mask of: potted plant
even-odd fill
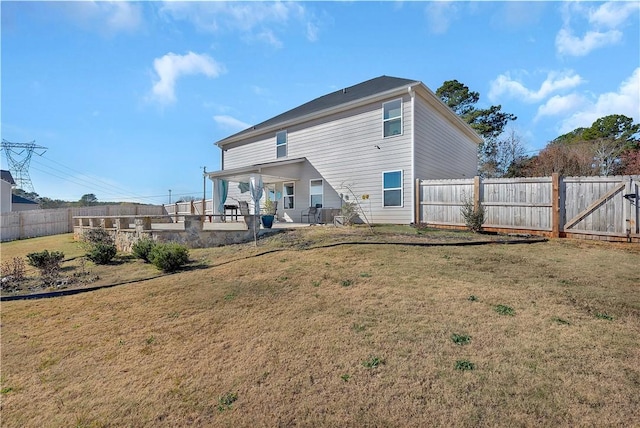
[[[263,209],[264,213],[261,217],[262,223],[265,228],[270,228],[272,227],[275,216],[277,203],[274,200],[266,199]]]

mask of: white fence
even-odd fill
[[[481,204],[485,209],[485,221],[483,228],[487,230],[532,233],[558,237],[562,236],[581,237],[593,239],[610,239],[640,242],[640,176],[574,177],[553,177],[497,179],[430,180],[416,180],[416,218],[420,222],[435,226],[452,227],[464,227],[465,223],[461,213],[463,202],[468,199],[476,205]]]
[[[166,215],[166,212],[162,206],[144,205],[102,205],[104,206],[80,207],[36,210],[2,213],[0,224],[0,238],[2,242],[14,240],[73,232],[73,216],[104,216],[127,215]]]

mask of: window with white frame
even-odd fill
[[[281,131],[276,133],[276,152],[277,158],[287,157],[287,131]]]
[[[283,203],[284,209],[293,209],[294,207],[294,191],[295,191],[293,182],[289,182],[291,183],[284,183],[283,186]]]
[[[391,101],[383,104],[383,136],[386,137],[398,135],[402,135],[402,99]]]
[[[310,207],[316,207],[321,208],[323,205],[323,179],[311,179],[310,182]]]
[[[383,172],[383,207],[403,207],[403,193],[402,189],[403,175],[402,170],[395,171]]]

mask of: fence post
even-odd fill
[[[561,219],[560,212],[560,178],[559,173],[552,173],[552,217],[551,221],[552,223],[552,227],[551,236],[554,238],[560,238],[560,223]]]
[[[474,210],[476,211],[480,208],[481,202],[481,180],[480,176],[475,176],[474,179]]]
[[[420,179],[416,179],[415,187],[414,192],[415,192],[414,199],[414,223],[415,225],[419,225],[422,221],[421,220],[421,208],[420,201],[421,203],[420,196],[421,196]]]

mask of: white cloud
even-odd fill
[[[561,55],[578,56],[584,56],[596,49],[619,43],[623,37],[622,26],[633,14],[640,10],[640,2],[622,2],[612,1],[596,6],[586,5],[589,3],[573,2],[563,3],[562,10],[564,22],[556,37],[555,43],[557,52]],[[587,28],[582,36],[576,35],[572,27],[572,20],[586,22]]]
[[[596,49],[605,46],[617,43],[622,39],[622,33],[617,30],[611,30],[604,32],[592,31],[588,31],[582,38],[574,36],[569,29],[563,28],[558,33],[556,37],[556,48],[559,54],[563,55],[580,56],[584,56]]]
[[[62,3],[61,9],[77,25],[84,28],[108,34],[114,34],[120,32],[132,32],[138,29],[143,22],[142,4],[134,2],[110,1],[83,1],[81,2],[74,2]]]
[[[588,102],[583,96],[574,93],[562,96],[558,95],[552,97],[544,104],[540,106],[534,119],[535,121],[544,116],[554,116],[574,111]]]
[[[199,30],[205,32],[238,31],[248,36],[245,40],[258,40],[279,48],[283,43],[275,36],[276,30],[280,31],[292,22],[302,24],[301,29],[306,35],[308,40],[313,41],[318,40],[319,27],[312,13],[308,11],[306,7],[298,3],[291,2],[191,2],[172,1],[164,3],[160,11],[162,15],[173,19],[190,21]]]
[[[425,11],[429,27],[431,32],[437,34],[442,34],[446,32],[454,19],[457,17],[458,7],[454,2],[448,1],[437,1],[435,2],[430,2]]]
[[[234,131],[238,131],[249,128],[251,125],[248,124],[228,115],[217,115],[213,117],[214,121],[224,129]]]
[[[610,92],[599,95],[594,101],[589,102],[581,109],[562,121],[560,125],[560,132],[565,133],[573,130],[579,127],[589,127],[596,119],[613,114],[621,114],[633,118],[635,122],[640,122],[640,67],[637,67],[630,77],[621,83],[617,92]]]
[[[519,81],[512,78],[509,72],[500,75],[490,83],[490,89],[487,97],[493,102],[503,95],[521,99],[525,102],[537,102],[543,100],[553,93],[564,90],[573,88],[583,83],[582,77],[571,70],[567,70],[560,72],[553,71],[548,73],[547,77],[538,90],[533,90],[526,88],[524,84]]]
[[[589,11],[589,22],[593,24],[610,28],[614,28],[622,24],[634,13],[640,10],[640,3],[636,2],[615,2],[611,1],[603,4],[593,11],[593,9]]]
[[[273,31],[269,30],[264,30],[256,35],[254,39],[259,40],[275,48],[282,48],[283,44],[281,40],[275,35]]]
[[[157,100],[163,103],[170,103],[175,101],[175,85],[177,80],[184,75],[189,75],[202,74],[208,77],[213,78],[218,76],[224,72],[224,67],[205,54],[197,54],[189,51],[186,55],[178,55],[173,53],[169,53],[161,57],[154,60],[154,68],[158,78],[154,84],[152,90],[153,97]]]

